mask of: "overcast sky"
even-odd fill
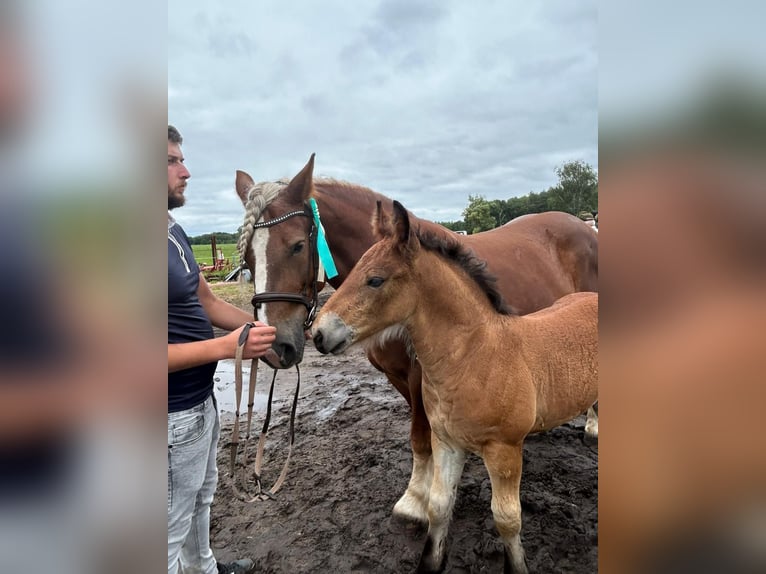
[[[234,190],[234,170],[248,171],[257,182],[294,175],[316,151],[315,174],[360,183],[399,201],[419,216],[438,221],[461,219],[470,194],[501,199],[543,191],[558,181],[553,170],[565,161],[582,160],[597,168],[598,112],[597,6],[593,1],[518,2],[505,0],[466,2],[457,0],[251,1],[168,0],[168,117],[185,138],[183,149],[192,175],[187,192],[187,204],[173,213],[191,236],[212,231],[235,231],[242,221],[242,208]]]

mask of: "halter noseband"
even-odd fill
[[[308,205],[304,204],[304,210],[290,212],[270,220],[253,224],[253,229],[273,227],[295,216],[307,217],[311,223],[309,234],[309,265],[312,278],[310,284],[310,298],[302,294],[279,292],[266,292],[253,294],[252,303],[256,319],[257,313],[262,304],[272,302],[286,302],[302,304],[306,307],[307,315],[303,325],[304,330],[310,329],[317,313],[318,301],[318,279],[319,259],[317,251],[317,230],[312,211]]]

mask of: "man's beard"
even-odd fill
[[[183,206],[185,202],[185,196],[181,193],[173,194],[169,193],[168,198],[168,210],[172,210],[172,209]]]

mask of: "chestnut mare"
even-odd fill
[[[392,200],[361,186],[334,180],[313,178],[314,155],[305,166],[291,181],[255,183],[246,172],[236,171],[236,190],[245,207],[246,214],[239,247],[253,275],[259,318],[278,328],[273,352],[267,362],[276,367],[288,368],[302,360],[305,342],[304,332],[317,277],[311,250],[313,228],[307,201],[312,196],[316,201],[338,273],[329,283],[336,288],[341,285],[363,253],[376,241],[369,224],[378,200],[390,213]],[[525,314],[547,307],[563,295],[576,291],[597,291],[597,234],[578,218],[561,212],[549,212],[520,217],[494,230],[467,236],[459,236],[436,224],[410,216],[411,223],[439,235],[454,238],[469,247],[488,264],[489,271],[499,279],[498,287],[503,297],[520,313]],[[394,507],[393,515],[423,524],[427,522],[427,507],[432,474],[431,434],[421,395],[421,370],[417,361],[409,356],[405,331],[393,327],[368,345],[368,356],[373,365],[383,373],[408,402],[411,408],[411,443],[413,454],[413,469],[407,490]],[[591,409],[586,429],[589,435],[597,434],[597,419]],[[275,294],[293,294],[294,300],[287,301]]]
[[[526,316],[516,315],[504,302],[483,262],[456,239],[411,228],[408,212],[395,201],[393,223],[378,205],[377,228],[382,239],[365,253],[342,286],[331,296],[318,315],[311,332],[320,353],[337,353],[394,325],[401,325],[409,334],[423,372],[422,395],[432,434],[434,470],[428,509],[429,529],[418,572],[442,572],[446,559],[446,536],[467,451],[481,456],[491,477],[493,517],[505,547],[505,572],[528,572],[520,539],[521,520],[520,487],[523,439],[530,433],[548,430],[572,419],[596,403],[598,391],[598,294],[578,293],[565,296],[550,307]]]

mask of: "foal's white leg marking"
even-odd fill
[[[511,557],[512,571],[515,574],[528,574],[528,570],[525,559],[525,552],[521,543],[520,534],[518,534],[506,543],[506,547]]]
[[[521,519],[521,506],[518,494],[514,496],[507,496],[497,495],[495,491],[495,485],[493,485],[493,493],[491,506],[496,526],[501,535],[508,556],[510,560],[513,574],[528,574],[525,556],[525,552],[520,539]],[[509,530],[516,533],[508,535]]]
[[[589,436],[594,438],[598,438],[598,415],[592,405],[587,411],[586,416],[585,433]]]
[[[426,524],[428,520],[428,511],[429,496],[433,475],[433,460],[431,456],[425,456],[417,454],[413,450],[413,465],[412,474],[406,492],[394,506],[393,513],[404,518]]]
[[[430,556],[423,556],[423,559],[429,561],[432,568],[438,567],[444,558],[445,545],[447,532],[455,501],[458,483],[463,471],[466,455],[463,450],[454,448],[440,440],[436,435],[432,432],[433,460],[434,470],[428,508],[429,524],[428,537],[431,541],[432,552]]]
[[[259,228],[254,230],[252,241],[252,247],[255,260],[254,279],[254,285],[255,293],[262,293],[266,291],[267,275],[267,247],[270,233],[268,228]],[[263,303],[258,311],[258,320],[264,323],[268,323],[267,314],[267,305]]]
[[[495,445],[494,448],[487,448],[482,456],[486,467],[489,473],[492,489],[492,496],[491,507],[496,527],[503,541],[506,551],[506,558],[510,561],[511,571],[515,574],[528,574],[525,558],[525,553],[521,542],[520,535],[522,516],[519,490],[522,470],[523,454],[521,445]]]

